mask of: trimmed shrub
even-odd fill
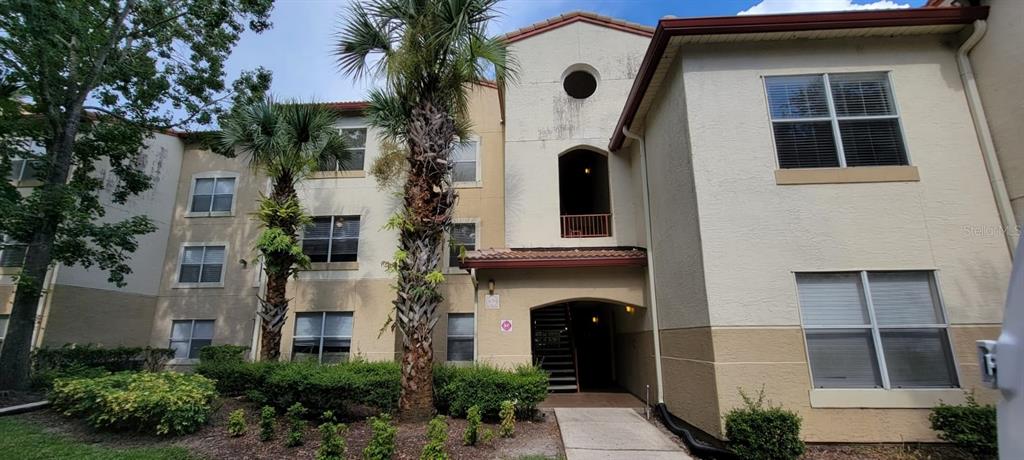
[[[494,439],[496,435],[492,429],[488,428],[484,428],[481,432],[480,439],[480,444],[486,445],[490,444]]]
[[[274,408],[270,406],[262,406],[260,414],[260,432],[259,437],[261,441],[268,441],[273,438],[275,429],[276,417],[276,412]]]
[[[976,400],[973,393],[968,393],[965,405],[950,405],[942,404],[932,409],[929,419],[932,429],[938,432],[938,438],[950,442],[979,459],[994,459],[998,457],[996,409],[993,405],[980,405]]]
[[[321,444],[316,453],[316,460],[344,460],[347,455],[347,444],[345,439],[348,429],[346,425],[334,422],[334,414],[330,411],[326,411],[323,416],[324,422],[319,427],[321,434]]]
[[[725,417],[726,436],[729,440],[729,447],[741,458],[749,460],[796,460],[804,454],[805,446],[799,436],[801,419],[796,413],[771,405],[765,398],[765,392],[763,387],[755,400],[740,390],[740,394],[744,402],[744,407],[730,410]]]
[[[372,436],[367,446],[363,451],[363,460],[390,460],[393,456],[396,449],[396,440],[397,428],[391,423],[391,417],[387,414],[381,414],[381,415],[369,418],[372,429]]]
[[[254,363],[231,360],[217,360],[205,361],[201,358],[200,362],[195,368],[195,372],[214,380],[218,391],[225,396],[249,395],[250,392],[257,391],[265,385],[266,380],[275,369],[285,365],[277,362],[258,362]],[[262,404],[268,401],[255,401]]]
[[[244,409],[240,409],[230,412],[228,423],[228,434],[232,437],[239,437],[245,434],[247,428]]]
[[[162,370],[167,361],[174,356],[174,350],[165,348],[139,347],[126,347],[104,348],[94,345],[86,345],[78,346],[69,344],[59,348],[42,348],[34,350],[31,355],[32,383],[35,388],[49,389],[57,378],[96,378],[114,372],[147,370],[153,372]]]
[[[261,390],[268,398],[268,403],[280,407],[287,407],[296,403],[332,411],[337,414],[346,415],[351,413],[354,405],[364,406],[379,412],[389,412],[396,409],[401,389],[400,384],[400,369],[397,362],[369,362],[355,361],[336,365],[320,365],[313,363],[291,363],[274,368],[267,377]]]
[[[301,403],[296,403],[289,407],[286,414],[289,424],[289,429],[285,443],[286,447],[295,447],[303,444],[303,437],[306,426],[306,422],[303,418],[306,412],[305,408]]]
[[[476,445],[479,437],[479,432],[481,424],[481,415],[479,406],[474,405],[469,408],[467,412],[467,424],[463,436],[463,444],[469,446]]]
[[[507,400],[501,403],[501,408],[499,413],[500,423],[500,436],[506,438],[513,437],[515,432],[515,424],[516,420],[515,415],[515,402]]]
[[[435,417],[428,423],[427,434],[428,440],[421,453],[420,460],[448,460],[449,456],[446,449],[446,444],[448,437],[448,427],[446,417],[440,415]]]
[[[212,381],[200,375],[165,372],[154,373],[148,372],[137,373],[125,372],[97,378],[56,380],[50,396],[52,404],[65,415],[84,418],[94,428],[129,429],[152,432],[158,435],[191,433],[207,422],[212,412],[212,404],[217,395]]]
[[[245,358],[244,354],[249,348],[244,346],[232,345],[212,345],[204,347],[199,350],[199,354],[200,362],[210,362],[214,361],[225,362],[235,362],[240,363],[245,362]]]
[[[434,371],[435,397],[437,408],[441,411],[457,417],[465,416],[469,408],[474,405],[479,406],[482,416],[489,419],[496,419],[500,412],[502,402],[508,400],[517,401],[516,411],[521,418],[532,417],[536,411],[537,405],[548,396],[548,383],[547,374],[536,366],[522,366],[513,371],[506,371],[483,365],[469,367],[437,366]]]

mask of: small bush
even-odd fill
[[[480,443],[486,445],[490,444],[496,436],[494,431],[489,428],[484,428],[481,432],[480,439]]]
[[[247,395],[259,391],[263,388],[268,377],[275,369],[284,365],[276,362],[258,362],[254,363],[246,362],[240,356],[238,360],[227,358],[223,355],[217,355],[218,359],[208,360],[200,359],[200,363],[195,368],[195,372],[215,380],[218,391],[225,396]],[[205,347],[200,351],[202,352],[215,347]],[[259,404],[267,401],[255,401]],[[220,350],[213,353],[222,353]]]
[[[515,402],[507,400],[501,403],[501,408],[499,413],[500,423],[500,436],[506,438],[514,437],[515,432],[515,424],[516,420],[515,415]]]
[[[474,405],[469,408],[467,412],[467,424],[463,436],[463,444],[469,446],[476,445],[479,437],[479,432],[481,424],[481,415],[479,406]]]
[[[286,415],[288,419],[289,427],[285,445],[288,447],[295,447],[303,444],[303,437],[306,426],[306,422],[303,418],[306,412],[305,407],[299,403],[295,403],[288,408]]]
[[[771,406],[765,399],[765,393],[763,387],[755,400],[741,390],[740,394],[744,402],[744,407],[730,410],[725,417],[725,426],[730,448],[741,458],[751,460],[780,460],[797,459],[804,453],[805,445],[799,436],[801,421],[800,417],[794,412]]]
[[[270,406],[263,406],[260,413],[260,433],[259,437],[261,441],[268,441],[273,438],[275,429],[276,417],[276,412],[274,408]]]
[[[428,424],[427,433],[428,440],[421,453],[420,460],[448,460],[449,456],[446,450],[446,444],[448,437],[448,425],[444,416],[439,415],[433,418]]]
[[[396,449],[396,439],[397,429],[391,422],[391,417],[387,414],[382,414],[375,417],[371,417],[370,422],[372,429],[372,436],[367,446],[363,451],[363,456],[364,460],[388,460],[392,458]]]
[[[174,356],[174,350],[165,348],[139,347],[127,347],[105,348],[94,345],[77,346],[69,344],[58,348],[41,348],[33,351],[31,356],[32,384],[35,388],[48,389],[52,387],[53,381],[59,378],[93,378],[116,372],[145,370],[155,372],[162,370],[167,361]]]
[[[245,434],[247,428],[244,409],[240,409],[230,412],[228,423],[228,434],[232,437],[239,437]]]
[[[199,354],[200,362],[233,362],[240,363],[245,362],[245,358],[244,354],[249,348],[244,346],[232,345],[213,345],[204,347],[199,350]]]
[[[991,405],[980,405],[976,400],[973,393],[969,393],[965,405],[951,405],[941,404],[933,409],[929,417],[932,429],[938,432],[938,438],[950,442],[979,459],[995,459],[998,455],[996,408]]]
[[[153,432],[158,435],[191,433],[207,422],[212,411],[212,403],[217,395],[212,381],[200,375],[165,372],[155,373],[147,372],[137,373],[125,372],[97,378],[57,380],[49,398],[54,406],[67,416],[82,417],[95,428],[130,429]]]
[[[346,425],[334,422],[334,414],[330,411],[326,411],[323,416],[324,421],[319,427],[321,434],[321,444],[316,453],[316,460],[344,460],[347,455],[347,444],[345,438],[348,429]]]
[[[435,400],[438,410],[457,417],[465,416],[469,408],[474,405],[479,406],[482,416],[492,420],[498,417],[502,402],[506,400],[517,401],[516,410],[520,418],[530,418],[536,411],[537,405],[547,397],[547,374],[539,368],[531,366],[520,367],[513,371],[507,371],[483,365],[477,365],[470,367],[437,366],[434,371]]]

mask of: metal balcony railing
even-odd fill
[[[611,214],[587,214],[583,215],[561,215],[561,234],[563,238],[583,238],[606,237],[611,236]]]

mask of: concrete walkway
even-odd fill
[[[632,409],[622,408],[556,408],[555,413],[561,433],[568,460],[613,459],[625,459],[632,460],[641,459],[672,460],[693,459],[678,444]]]

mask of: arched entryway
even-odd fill
[[[611,206],[607,156],[589,149],[577,148],[566,152],[559,157],[559,189],[561,224],[561,234],[563,238],[587,238],[611,236]]]
[[[531,310],[531,349],[534,363],[549,373],[549,390],[553,392],[607,391],[618,391],[620,387],[618,383],[616,337],[616,315],[627,311],[635,313],[636,307],[600,300],[574,300],[538,307]]]

